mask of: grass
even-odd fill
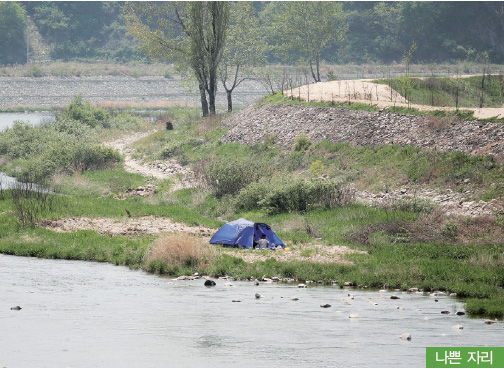
[[[92,231],[80,231],[72,233],[59,233],[40,228],[28,228],[18,229],[15,221],[8,215],[3,214],[0,229],[1,240],[0,245],[0,253],[54,259],[85,260],[93,261],[110,262],[117,265],[126,265],[132,267],[138,267],[142,265],[145,250],[152,239],[147,237],[134,239],[119,236],[115,237],[102,236]]]
[[[466,78],[446,77],[411,78],[411,88],[407,93],[411,103],[431,106],[466,107],[501,107],[504,102],[504,92],[502,88],[503,75],[492,75],[485,76],[486,82],[484,88],[482,88],[482,80],[483,76],[475,76]],[[373,82],[388,85],[400,93],[404,94],[404,87],[401,83],[401,79],[384,79]]]

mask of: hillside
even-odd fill
[[[331,44],[321,55],[322,60],[331,64],[364,63],[400,63],[414,40],[419,47],[414,56],[416,62],[431,63],[462,61],[465,68],[475,63],[479,64],[482,53],[487,53],[492,62],[501,63],[504,57],[504,43],[501,35],[504,22],[501,2],[480,1],[454,2],[368,2],[348,1],[343,3],[348,31],[344,40]],[[95,1],[91,2],[61,1],[54,2],[25,1],[13,3],[25,14],[19,16],[20,23],[14,27],[15,37],[4,37],[2,46],[10,55],[0,55],[0,64],[25,63],[27,58],[24,33],[28,25],[23,21],[24,15],[29,17],[29,47],[33,52],[29,57],[31,62],[50,60],[107,60],[126,62],[145,60],[145,56],[137,48],[137,42],[128,31],[123,12],[124,2]],[[275,6],[274,2],[253,2],[261,25],[267,23],[266,12]],[[281,57],[274,52],[267,55],[269,63],[277,63]],[[277,40],[267,38],[268,45],[273,46]],[[14,18],[10,16],[0,22],[6,24]],[[293,56],[296,60],[301,55],[297,51]],[[12,24],[6,28],[13,29]]]

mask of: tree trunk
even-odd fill
[[[226,90],[228,107],[228,112],[232,112],[232,90]]]
[[[216,111],[215,104],[216,94],[214,89],[210,88],[208,91],[208,98],[209,114],[210,116],[215,115],[216,115]]]
[[[209,111],[208,104],[206,96],[205,88],[200,83],[199,87],[200,95],[201,102],[202,112],[203,117],[207,117],[209,115]]]
[[[313,78],[316,83],[317,81],[316,76],[314,71],[313,68],[313,64],[311,58],[310,60],[310,70],[312,75],[312,79]]]

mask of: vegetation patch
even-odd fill
[[[386,84],[404,96],[408,94],[410,103],[422,105],[445,107],[500,107],[504,104],[503,75],[483,75],[479,76],[465,77],[433,77],[421,78],[409,77],[410,83],[408,84],[399,78],[388,79],[373,81],[376,83]]]

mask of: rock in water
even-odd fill
[[[399,335],[400,339],[404,340],[411,341],[411,334],[407,333],[403,333],[405,334],[401,334],[400,337]]]
[[[323,304],[320,304],[320,307],[324,308],[328,308],[332,306],[331,305],[327,303]]]
[[[10,310],[19,310],[23,309],[19,306],[15,306],[10,308],[12,309]]]
[[[216,284],[216,282],[212,280],[206,280],[204,283],[205,286],[215,286]]]

